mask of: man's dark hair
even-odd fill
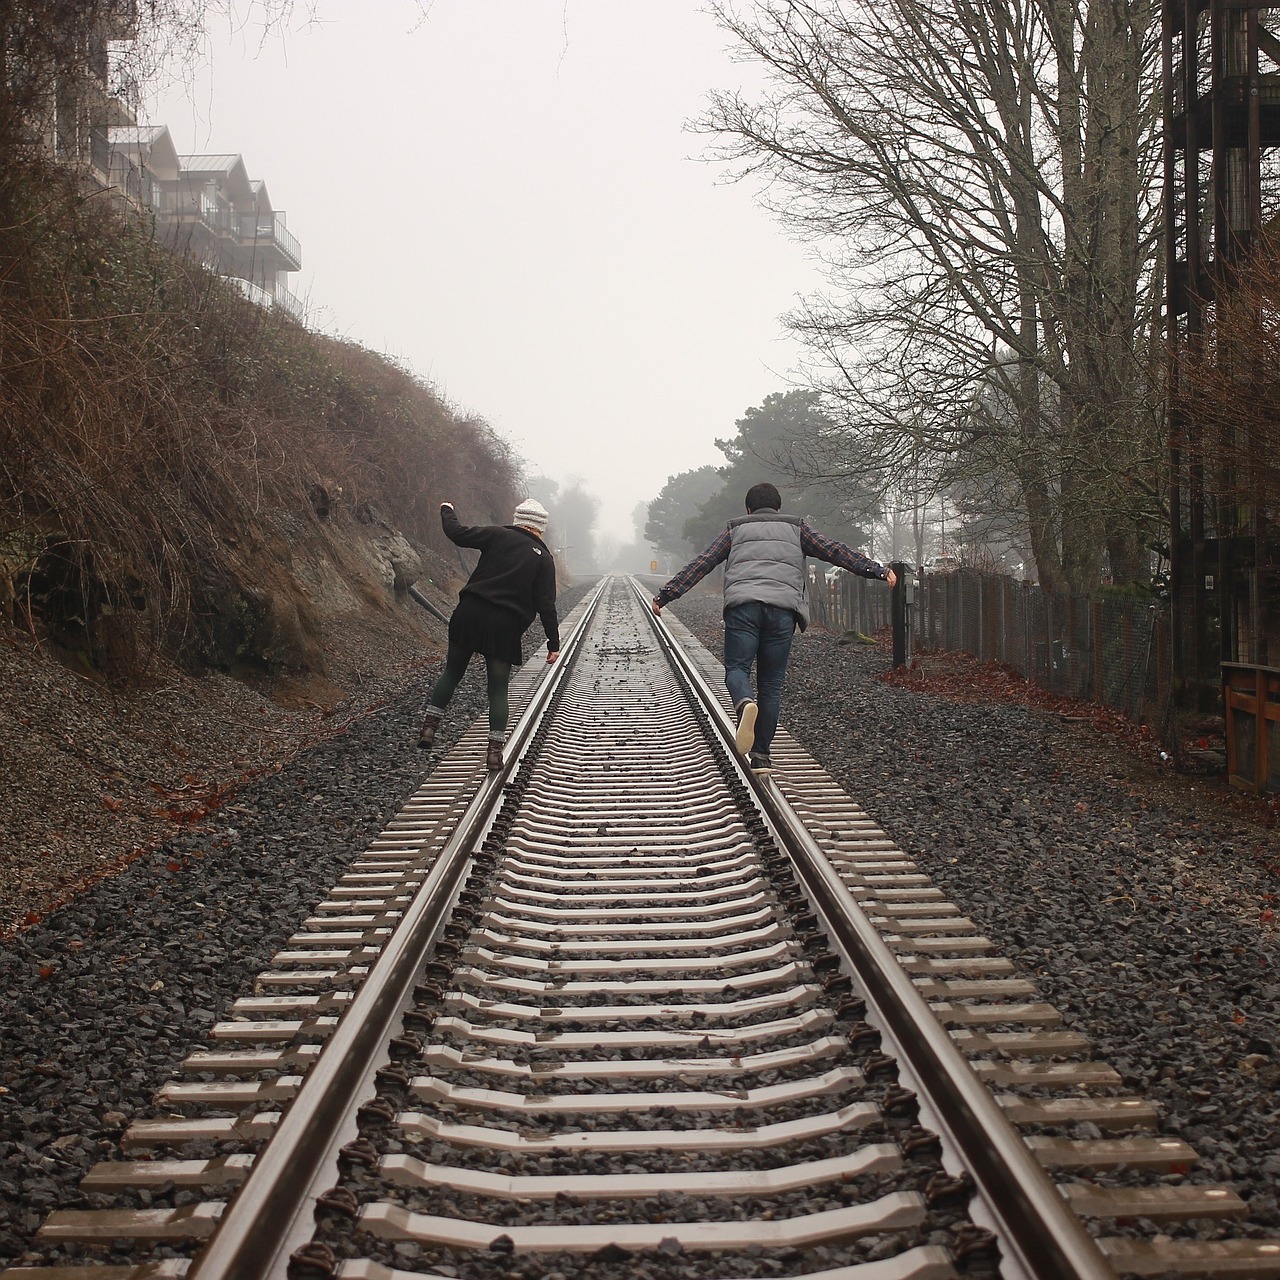
[[[778,490],[772,483],[762,482],[754,485],[746,492],[745,505],[748,512],[752,513],[762,508],[781,509],[781,498]]]

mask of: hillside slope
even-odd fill
[[[237,780],[275,767],[293,752],[374,705],[442,650],[444,626],[408,595],[412,586],[447,614],[469,566],[439,530],[438,505],[447,497],[471,523],[508,522],[519,496],[519,468],[506,444],[481,421],[459,413],[408,371],[358,346],[313,334],[279,311],[265,312],[199,265],[167,252],[101,194],[86,199],[62,174],[32,169],[23,188],[26,204],[0,220],[0,599],[0,838],[0,933],[221,801]]]

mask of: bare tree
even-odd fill
[[[1216,508],[1251,508],[1274,520],[1280,509],[1280,243],[1265,239],[1236,274],[1231,295],[1217,301],[1201,345],[1183,353],[1177,405],[1184,418],[1194,418],[1205,438],[1213,441],[1213,466],[1204,467],[1204,495]],[[1219,522],[1225,527],[1230,521],[1225,515]]]
[[[1155,305],[1157,171],[1154,0],[884,0],[872,6],[840,0],[766,0],[743,12],[724,2],[716,11],[746,57],[764,64],[772,85],[762,102],[727,93],[716,97],[705,123],[739,173],[758,172],[772,180],[767,199],[783,218],[821,245],[836,294],[811,301],[793,320],[820,360],[815,376],[835,406],[851,467],[892,481],[912,448],[962,468],[970,457],[1006,468],[1018,487],[1041,579],[1048,586],[1090,587],[1106,552],[1115,574],[1129,580],[1143,577],[1143,543],[1159,488],[1160,431],[1147,353]],[[988,417],[980,391],[994,384],[1014,413]]]
[[[127,120],[137,108],[141,87],[167,64],[189,68],[202,60],[204,39],[209,22],[220,19],[239,27],[252,27],[264,41],[303,8],[311,16],[314,0],[74,0],[0,0],[0,152],[5,158],[0,193],[9,193],[15,180],[14,162],[46,157],[75,162],[89,157],[93,133]]]
[[[697,515],[699,508],[722,489],[724,482],[719,469],[710,464],[699,468],[672,475],[655,498],[645,505],[645,517],[640,526],[640,537],[666,555],[678,558],[687,558],[699,549],[683,535],[686,522]]]
[[[551,518],[548,537],[554,548],[571,572],[593,572],[596,568],[595,533],[601,506],[600,499],[586,489],[581,478],[572,477],[560,491],[554,505],[550,508]]]

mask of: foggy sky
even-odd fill
[[[708,142],[682,128],[704,111],[707,91],[757,83],[757,71],[731,62],[722,33],[694,0],[431,0],[425,16],[413,0],[317,0],[315,24],[297,20],[283,36],[224,21],[212,30],[205,63],[150,96],[142,122],[168,125],[180,152],[239,152],[302,244],[304,268],[290,283],[311,307],[311,324],[398,358],[463,411],[483,417],[516,446],[530,472],[565,482],[578,475],[603,502],[601,530],[626,541],[634,504],[654,497],[670,474],[724,460],[713,440],[733,435],[733,421],[771,392],[785,390],[800,349],[783,332],[779,317],[820,282],[804,253],[754,204],[747,184],[724,184],[722,168],[701,160]]]

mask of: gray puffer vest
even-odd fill
[[[802,550],[800,517],[783,515],[774,510],[763,510],[729,522],[730,546],[725,572],[724,607],[751,602],[759,602],[792,609],[802,631],[808,626],[809,612],[805,558]]]

